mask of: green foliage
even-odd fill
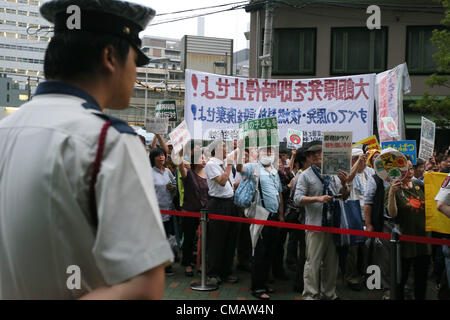
[[[438,68],[436,73],[432,75],[426,80],[426,84],[430,87],[442,86],[448,88],[450,93],[450,29],[447,28],[442,30],[433,30],[431,41],[439,50],[433,55],[433,58],[437,64]],[[446,129],[450,128],[450,96],[446,96],[444,99],[440,99],[433,95],[425,92],[420,100],[411,106],[414,110],[422,113],[431,114],[438,117],[435,121],[437,126]],[[445,9],[445,16],[441,23],[443,26],[450,27],[450,0],[439,0]]]

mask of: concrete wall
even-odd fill
[[[366,21],[369,16],[365,9],[328,7],[322,6],[311,6],[300,9],[289,7],[280,7],[275,9],[273,28],[300,28],[313,27],[317,28],[316,57],[316,74],[312,76],[295,76],[299,78],[330,77],[331,49],[331,27],[366,27]],[[388,27],[388,42],[387,69],[392,68],[406,61],[406,26],[423,25],[439,25],[444,15],[434,13],[398,11],[390,11],[381,9],[381,25]],[[265,15],[263,10],[259,12],[251,12],[250,65],[250,77],[260,77],[261,70],[257,70],[257,57],[260,53],[261,43],[257,39],[263,39],[264,19]],[[424,81],[428,76],[411,75],[412,89],[409,95],[420,96],[425,90],[440,95],[450,95],[449,88],[437,88],[431,89],[425,85]],[[293,76],[286,76],[285,78],[292,78]],[[281,75],[275,78],[283,78]]]

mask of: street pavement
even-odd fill
[[[186,277],[184,274],[184,267],[178,263],[174,263],[173,268],[176,273],[172,276],[166,276],[165,290],[163,300],[259,300],[252,296],[250,289],[251,280],[250,273],[239,270],[235,270],[235,274],[240,279],[236,284],[224,283],[217,290],[208,292],[202,291],[195,291],[190,288],[192,282],[200,282],[201,278],[199,273],[194,272],[194,277]],[[361,291],[353,291],[344,284],[341,273],[339,273],[337,284],[337,293],[340,299],[345,300],[380,300],[384,293],[380,290],[369,290],[364,286]],[[301,293],[293,291],[293,280],[275,280],[270,285],[275,289],[275,293],[271,295],[271,300],[303,300]],[[437,300],[437,294],[434,282],[429,279],[427,290],[427,300]],[[294,279],[294,272],[287,271],[290,279]]]

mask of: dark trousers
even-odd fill
[[[252,263],[251,270],[252,268],[251,281],[251,288],[253,291],[266,289],[266,285],[271,267],[270,262],[273,258],[276,248],[275,244],[276,238],[276,228],[274,227],[264,226],[261,232],[261,234],[256,245],[254,253],[252,259]],[[269,216],[268,220],[278,220],[276,219],[271,219]]]
[[[238,226],[237,249],[238,264],[244,267],[248,267],[250,264],[250,262],[252,251],[250,232],[249,227],[250,229],[250,224],[246,223],[239,223]],[[238,216],[240,217],[244,217],[244,209],[240,208],[237,208]]]
[[[286,261],[288,265],[295,265],[297,262],[298,256],[298,252],[300,237],[300,233],[304,230],[288,229],[287,234],[288,232],[288,238],[286,256]],[[296,213],[291,213],[284,219],[289,223],[298,223],[298,214]],[[304,236],[304,231],[303,234]]]
[[[409,272],[412,265],[414,272],[414,294],[416,300],[425,300],[426,296],[427,278],[430,261],[430,256],[426,255],[423,255],[412,258],[402,258],[401,261],[402,277],[401,281],[399,285],[399,299],[402,300],[404,299],[404,288],[409,276]]]
[[[199,219],[190,217],[183,217],[182,226],[182,230],[184,237],[182,247],[182,266],[190,266],[193,261],[193,254],[196,231],[198,227],[199,223]]]
[[[234,222],[215,220],[210,219],[208,223],[207,236],[207,272],[208,276],[214,277],[218,276],[225,280],[230,274],[231,275],[237,236],[238,224]],[[236,217],[237,215],[236,208],[232,199],[223,199],[210,197],[208,203],[208,212],[212,214],[217,214]]]
[[[286,241],[287,235],[287,229],[285,228],[276,228],[275,235],[275,252],[272,259],[272,274],[275,276],[285,274],[284,265],[284,256],[285,250],[284,246]]]

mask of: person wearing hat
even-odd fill
[[[333,199],[333,196],[347,197],[349,193],[347,182],[347,174],[341,170],[337,176],[322,176],[320,170],[322,163],[322,141],[312,141],[309,146],[306,154],[307,160],[312,164],[309,168],[302,172],[297,183],[294,198],[296,206],[305,206],[305,224],[317,226],[331,226],[330,223],[331,208],[328,203]],[[328,233],[311,231],[306,230],[306,261],[304,269],[304,288],[303,295],[305,299],[318,299],[322,298],[330,300],[337,299],[336,288],[336,284],[338,268],[338,258],[335,245],[332,234]]]
[[[124,109],[128,107],[136,78],[136,66],[146,65],[149,60],[141,51],[138,33],[144,29],[156,13],[151,8],[118,0],[53,0],[43,4],[40,9],[41,15],[55,25],[54,34],[45,53],[44,71],[47,81],[40,83],[32,100],[10,116],[0,121],[0,164],[0,193],[1,197],[0,216],[0,299],[162,299],[164,287],[164,265],[174,260],[163,226],[154,190],[151,168],[142,143],[132,128],[122,121],[103,113],[103,108]]]

